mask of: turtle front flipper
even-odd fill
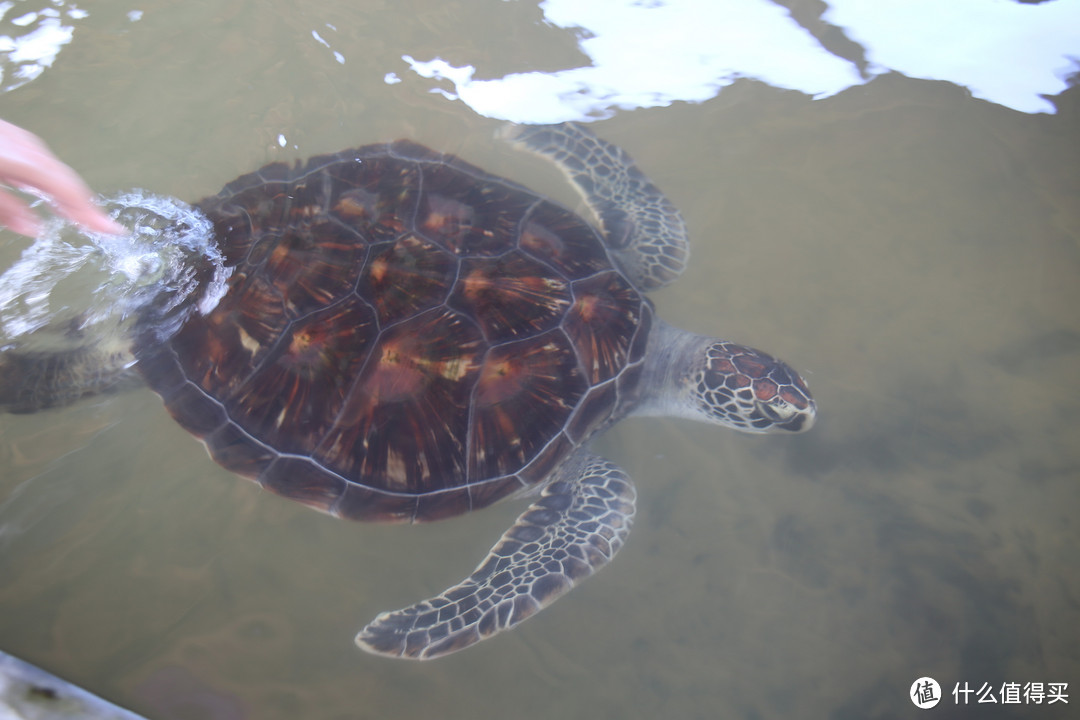
[[[512,627],[551,604],[578,583],[608,563],[625,541],[635,510],[635,490],[626,472],[604,459],[582,453],[570,459],[537,500],[517,519],[471,576],[435,597],[397,611],[381,613],[356,636],[356,643],[364,650],[376,654],[421,660],[439,657],[462,649]]]
[[[618,146],[597,137],[583,126],[571,122],[558,125],[509,125],[501,134],[517,146],[551,160],[563,171],[580,192],[603,226],[605,241],[616,262],[640,290],[649,290],[663,286],[674,280],[684,271],[689,259],[689,243],[687,229],[680,213],[667,197],[639,170],[630,156]]]

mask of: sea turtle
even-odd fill
[[[152,312],[136,323],[131,349],[135,367],[180,424],[203,441],[215,461],[265,488],[335,516],[359,521],[414,522],[437,520],[477,510],[505,498],[530,496],[532,501],[468,578],[430,599],[378,616],[355,637],[361,649],[384,655],[428,660],[465,648],[535,614],[611,560],[626,539],[635,510],[635,489],[626,471],[589,451],[592,438],[629,414],[691,417],[749,432],[806,431],[815,419],[815,405],[802,378],[787,365],[760,350],[679,330],[659,320],[644,293],[677,278],[688,263],[687,233],[679,212],[623,151],[574,123],[555,126],[514,126],[505,135],[519,147],[554,161],[582,194],[601,228],[512,181],[405,140],[313,158],[295,167],[275,163],[238,179],[197,205],[209,218],[230,276],[221,301],[192,313],[172,336],[162,339]],[[21,411],[51,405],[116,384],[121,373],[87,369],[106,352],[84,349],[52,361],[0,354],[0,401]],[[108,367],[125,369],[131,362],[111,351]]]

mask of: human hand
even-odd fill
[[[30,132],[0,119],[0,185],[10,188],[29,188],[43,194],[58,214],[90,230],[114,234],[126,233],[125,229],[106,215],[94,202],[92,192],[72,169],[55,157],[42,140]],[[22,200],[0,186],[0,224],[8,227],[14,232],[33,237],[40,232],[40,219]]]

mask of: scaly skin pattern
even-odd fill
[[[539,499],[517,519],[471,576],[437,596],[395,612],[381,614],[358,634],[355,642],[368,652],[414,659],[430,659],[463,649],[500,631],[509,629],[547,606],[609,562],[624,543],[634,515],[635,490],[624,472],[608,461],[582,453],[570,460],[556,479],[545,487]]]

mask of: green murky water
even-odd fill
[[[595,130],[626,148],[683,210],[694,235],[694,260],[684,279],[654,296],[669,322],[769,349],[803,370],[820,405],[820,425],[799,438],[746,437],[681,421],[629,420],[602,440],[599,449],[630,470],[639,485],[639,518],[627,546],[611,567],[520,629],[448,659],[420,666],[365,656],[351,638],[376,612],[427,597],[467,574],[521,507],[507,506],[427,527],[347,525],[265,493],[218,468],[145,390],[32,416],[0,416],[0,646],[155,720],[198,718],[899,717],[915,710],[906,697],[915,678],[932,675],[949,694],[955,683],[1063,682],[1080,692],[1080,429],[1075,410],[1080,390],[1080,97],[1074,89],[1056,98],[1058,114],[1026,114],[976,98],[953,85],[887,75],[823,100],[741,79],[710,101],[618,113]],[[0,116],[35,130],[102,193],[137,187],[194,201],[260,164],[404,136],[444,149],[573,203],[556,174],[492,140],[499,123],[429,90],[448,85],[411,74],[402,54],[505,73],[582,63],[572,33],[538,23],[540,11],[528,2],[107,2],[88,3],[71,42],[42,76],[0,97]],[[992,707],[1000,716],[1065,717],[1059,705]],[[0,268],[12,263],[29,241],[2,232]]]

